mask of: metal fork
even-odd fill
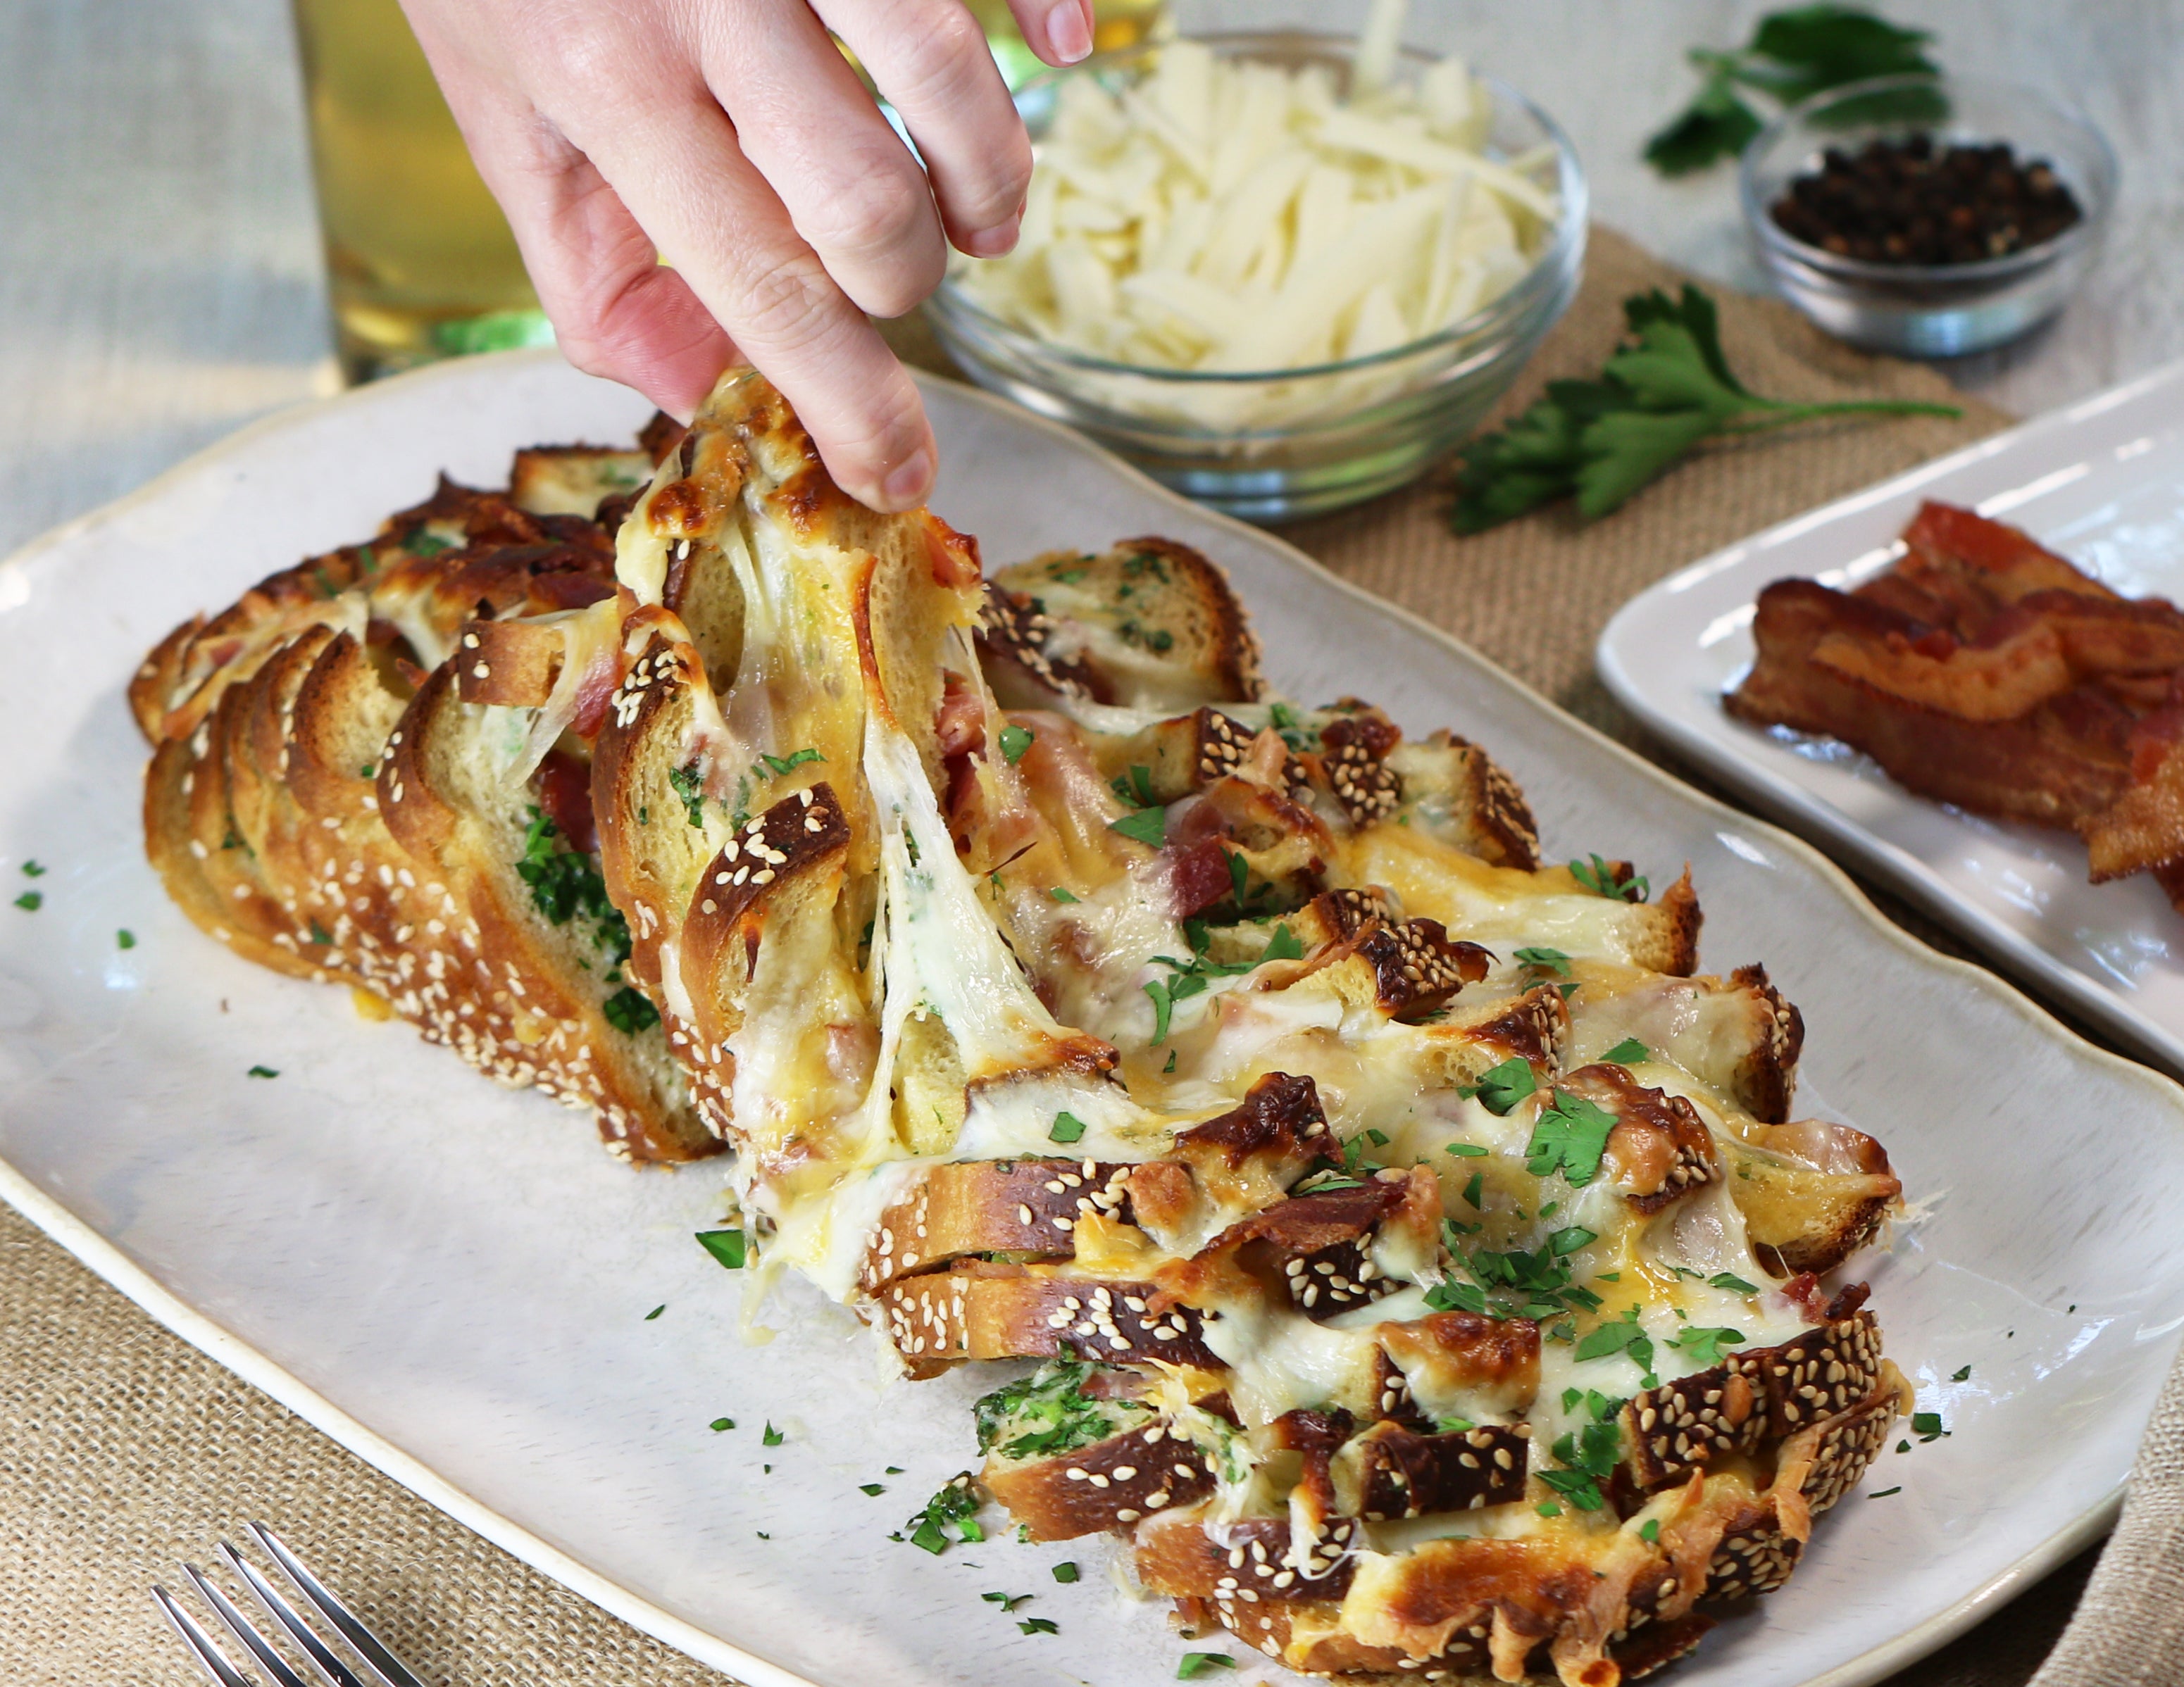
[[[293,1605],[227,1542],[220,1543],[220,1552],[276,1624],[302,1650],[324,1687],[424,1687],[424,1684],[359,1621],[269,1528],[254,1522],[248,1528],[287,1581],[365,1667],[360,1676],[309,1626]],[[185,1573],[224,1626],[249,1654],[275,1687],[311,1687],[214,1584],[193,1564],[184,1564]],[[220,1687],[254,1687],[253,1682],[232,1663],[201,1623],[162,1586],[153,1587],[154,1599],[205,1673]]]

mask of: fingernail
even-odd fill
[[[922,446],[887,474],[880,488],[884,504],[892,510],[908,509],[921,502],[929,489],[933,476],[933,460],[929,451]]]
[[[1091,30],[1084,0],[1058,0],[1047,14],[1046,26],[1050,43],[1062,64],[1074,64],[1089,56],[1093,48]]]
[[[968,255],[983,259],[998,258],[1011,250],[1017,243],[1023,213],[1021,208],[1008,220],[967,237],[963,248]]]

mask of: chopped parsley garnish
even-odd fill
[[[1950,1380],[1956,1382],[1961,1382],[1968,1380],[1971,1377],[1972,1367],[1968,1363],[1952,1374]]]
[[[1152,1043],[1156,1045],[1166,1041],[1169,1033],[1173,1003],[1173,997],[1168,983],[1162,981],[1149,981],[1141,987],[1151,1001],[1156,1016]]]
[[[1641,1524],[1638,1532],[1640,1538],[1650,1544],[1658,1543],[1660,1530],[1659,1519],[1648,1518]]]
[[[1052,1577],[1057,1583],[1072,1584],[1079,1580],[1079,1567],[1073,1562],[1065,1561],[1052,1567]]]
[[[1513,957],[1529,972],[1566,978],[1569,976],[1570,957],[1564,952],[1548,947],[1525,947],[1513,950]]]
[[[315,946],[332,944],[332,936],[314,918],[309,921],[309,940]]]
[[[122,950],[132,949],[136,945],[137,941],[133,933],[125,927],[117,930],[116,935],[117,947]]]
[[[1139,808],[1158,806],[1150,781],[1150,770],[1142,766],[1132,765],[1125,774],[1117,776],[1108,782],[1121,800]]]
[[[1678,1349],[1701,1367],[1708,1367],[1720,1363],[1722,1347],[1743,1344],[1747,1339],[1741,1332],[1724,1328],[1693,1327],[1684,1329],[1669,1345]]]
[[[1572,860],[1566,866],[1579,884],[1597,894],[1613,899],[1640,903],[1646,901],[1650,887],[1644,875],[1635,875],[1626,881],[1618,881],[1613,865],[1596,853],[1585,860]]]
[[[1194,1679],[1211,1670],[1232,1669],[1235,1667],[1235,1660],[1228,1654],[1206,1651],[1194,1651],[1184,1653],[1177,1671],[1177,1679],[1182,1680]]]
[[[786,775],[798,766],[813,763],[824,763],[825,758],[816,748],[809,746],[797,749],[785,758],[761,753],[760,760],[770,773],[777,777]]]
[[[1301,751],[1312,747],[1313,736],[1296,711],[1285,703],[1277,702],[1271,706],[1270,722],[1290,750]]]
[[[1646,1061],[1651,1057],[1646,1044],[1634,1037],[1625,1038],[1600,1056],[1600,1061],[1626,1066]]]
[[[1901,1485],[1872,1492],[1867,1496],[1871,1499],[1886,1498],[1902,1492]]]
[[[694,765],[671,769],[667,778],[676,795],[684,806],[688,824],[694,828],[703,828],[704,780]]]
[[[1163,844],[1166,811],[1163,807],[1148,805],[1108,823],[1110,829],[1151,848],[1158,849]]]
[[[602,1014],[611,1027],[625,1034],[634,1035],[659,1023],[660,1015],[653,1003],[633,987],[626,986],[604,999],[601,1005]]]
[[[1716,1273],[1707,1280],[1710,1286],[1740,1294],[1752,1294],[1759,1292],[1758,1286],[1725,1271]]]
[[[1911,1428],[1924,1445],[1942,1439],[1953,1433],[1945,1429],[1940,1413],[1932,1411],[1920,1411],[1913,1413],[1910,1421]]]
[[[1563,1515],[1563,1508],[1553,1500],[1543,1500],[1538,1504],[1535,1509],[1538,1515],[1546,1518],[1554,1518]]]
[[[1035,741],[1034,733],[1028,728],[1012,723],[1003,727],[998,736],[999,746],[1005,760],[1011,765],[1017,763]]]
[[[1481,1145],[1467,1143],[1453,1143],[1446,1145],[1446,1153],[1460,1157],[1485,1157],[1490,1150]]]
[[[523,858],[516,863],[516,872],[529,888],[535,909],[553,925],[560,926],[580,915],[593,923],[593,940],[616,968],[632,952],[627,921],[610,899],[600,869],[591,856],[563,847],[560,827],[535,805],[529,808]],[[622,1010],[634,1018],[634,1009]],[[627,1030],[643,1026],[617,1027]]]
[[[886,1490],[883,1484],[877,1483],[859,1484],[860,1491],[870,1497],[877,1497],[884,1494]]]
[[[1055,1634],[1059,1633],[1058,1626],[1054,1621],[1041,1617],[1032,1617],[1019,1621],[1017,1625],[1021,1633],[1027,1634]]]
[[[1474,1172],[1462,1192],[1462,1199],[1475,1210],[1483,1210],[1483,1172]]]
[[[1304,952],[1303,946],[1287,922],[1280,923],[1259,958],[1261,965],[1266,962],[1302,959]]]
[[[955,1542],[979,1543],[987,1538],[975,1515],[983,1504],[983,1496],[968,1471],[956,1476],[907,1521],[909,1543],[937,1556]]]
[[[1596,1233],[1582,1227],[1573,1226],[1554,1232],[1548,1239],[1549,1251],[1556,1257],[1565,1257],[1579,1251],[1597,1239]]]
[[[1012,1613],[1016,1607],[1033,1598],[1033,1595],[1011,1595],[1001,1591],[990,1591],[980,1595],[983,1601],[998,1605],[1006,1612]]]
[[[32,878],[42,877],[47,871],[47,868],[34,859],[28,859],[22,863],[20,870],[25,876]]]
[[[1535,1094],[1538,1082],[1530,1063],[1521,1056],[1511,1056],[1483,1073],[1476,1085],[1459,1087],[1459,1094],[1468,1099],[1477,1099],[1489,1111],[1505,1117],[1518,1103]]]
[[[1067,904],[1078,904],[1082,899],[1066,888],[1059,885],[1050,888],[1049,897],[1056,903]]]
[[[709,1426],[711,1430],[716,1433],[732,1430],[737,1426],[732,1417],[722,1417],[712,1421]]]
[[[646,1314],[644,1320],[648,1322],[655,1320],[666,1311],[666,1303],[661,1303]]]
[[[403,548],[415,556],[426,558],[454,548],[452,543],[421,527],[403,542]],[[367,567],[370,566],[369,548],[365,552]]]
[[[1067,1111],[1058,1113],[1050,1133],[1050,1140],[1062,1144],[1073,1144],[1080,1140],[1086,1133],[1087,1127],[1084,1122]]]
[[[25,911],[38,911],[42,905],[42,894],[39,892],[33,890],[25,892],[14,899],[14,905]]]
[[[1435,1423],[1436,1433],[1443,1434],[1467,1433],[1477,1426],[1473,1421],[1458,1417],[1445,1416],[1435,1418]]]
[[[1654,1350],[1651,1339],[1637,1322],[1637,1308],[1634,1306],[1627,1309],[1624,1318],[1602,1323],[1588,1333],[1576,1345],[1575,1357],[1583,1361],[1627,1352],[1639,1365],[1649,1375],[1653,1368]]]
[[[1552,1454],[1566,1468],[1540,1471],[1540,1478],[1578,1511],[1590,1512],[1603,1508],[1602,1485],[1612,1478],[1620,1456],[1621,1430],[1616,1420],[1623,1401],[1588,1391],[1587,1406],[1591,1420],[1580,1430],[1557,1439]]]
[[[1570,1184],[1580,1188],[1590,1183],[1597,1172],[1607,1139],[1617,1122],[1617,1116],[1582,1098],[1558,1089],[1535,1123],[1527,1150],[1527,1170],[1535,1178],[1546,1178],[1559,1169]]]
[[[784,1439],[783,1434],[767,1421],[764,1426],[762,1433],[762,1445],[768,1447],[781,1445]]]
[[[1082,1391],[1091,1367],[1079,1361],[1044,1364],[1037,1372],[981,1397],[972,1407],[979,1450],[1012,1460],[1050,1457],[1093,1444],[1145,1419],[1147,1409],[1132,1401],[1096,1400]]]
[[[276,1078],[279,1075],[278,1071],[262,1065],[254,1065],[248,1069],[247,1076],[253,1078],[269,1079]]]
[[[740,1228],[724,1228],[695,1233],[697,1239],[725,1268],[742,1269],[746,1262],[748,1249],[745,1232]]]

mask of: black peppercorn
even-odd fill
[[[2077,201],[2046,159],[2018,160],[2008,143],[1936,145],[1931,136],[1919,132],[1897,140],[1874,140],[1855,153],[1828,148],[1819,170],[1795,178],[1769,210],[1775,225],[1795,239],[1840,256],[1883,264],[1947,265],[2002,257],[2054,239],[2082,218]]]

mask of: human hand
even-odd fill
[[[979,27],[959,0],[401,0],[484,178],[504,209],[564,353],[577,367],[637,387],[665,409],[687,417],[727,364],[745,359],[766,373],[795,407],[838,485],[876,509],[905,509],[929,491],[938,454],[916,388],[866,317],[904,315],[941,280],[949,243],[973,256],[994,257],[1014,246],[1033,162],[1028,138]],[[1008,0],[1031,47],[1050,64],[1075,62],[1091,50],[1091,0]],[[854,51],[916,139],[924,169],[891,129],[827,34],[830,27]]]

